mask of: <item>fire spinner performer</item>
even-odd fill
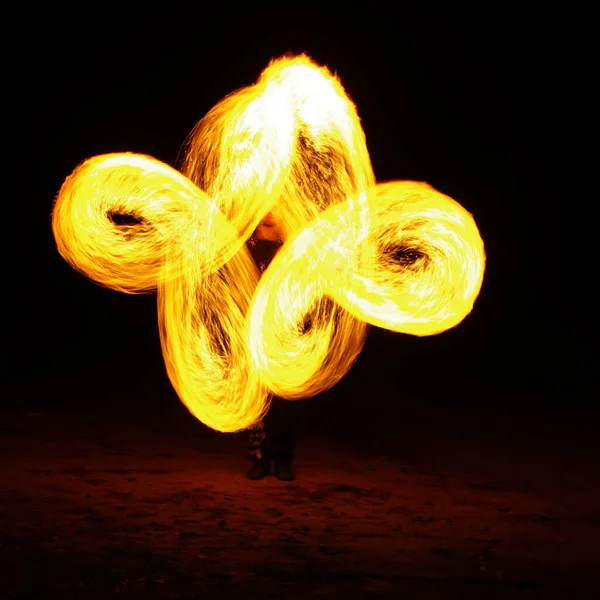
[[[161,346],[169,379],[188,411],[207,426],[222,432],[252,431],[254,465],[248,475],[254,479],[264,475],[271,458],[280,479],[292,479],[293,434],[289,428],[268,425],[279,405],[315,396],[333,387],[350,369],[360,354],[370,325],[417,336],[435,335],[457,326],[471,312],[482,285],[485,263],[484,245],[472,215],[455,200],[419,181],[376,182],[356,108],[333,73],[304,56],[287,56],[270,62],[255,84],[236,91],[219,102],[196,125],[184,143],[176,169],[148,156],[131,153],[115,153],[91,157],[77,166],[58,191],[52,214],[52,228],[59,253],[71,266],[99,284],[128,294],[156,293]]]
[[[250,430],[250,449],[252,465],[247,474],[248,478],[253,480],[262,478],[273,470],[278,478],[283,481],[290,481],[294,479],[294,473],[292,467],[296,433],[291,411],[291,404],[280,398],[272,398],[269,410],[263,419],[254,424]],[[283,244],[284,240],[272,213],[267,213],[247,243],[250,252],[261,274],[265,271]]]

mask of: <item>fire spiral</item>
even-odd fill
[[[168,375],[179,397],[193,415],[209,427],[226,433],[245,429],[266,414],[272,393],[291,400],[313,396],[331,387],[348,372],[362,349],[369,325],[421,336],[436,334],[458,325],[472,309],[482,284],[485,262],[483,243],[473,217],[454,200],[423,183],[404,181],[376,184],[358,112],[337,78],[304,55],[273,60],[254,85],[233,93],[217,104],[196,126],[184,144],[178,170],[148,156],[127,153],[96,156],[80,164],[64,182],[53,206],[52,227],[58,250],[71,266],[101,285],[127,293],[157,293],[161,344]],[[261,279],[245,243],[266,212],[276,216],[286,236],[284,245]]]

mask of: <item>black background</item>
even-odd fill
[[[160,8],[137,10],[128,5],[34,15],[14,23],[16,38],[9,60],[6,131],[16,132],[16,140],[6,145],[16,167],[4,173],[8,182],[4,213],[5,271],[2,375],[5,406],[45,408],[73,402],[81,406],[117,402],[133,408],[176,402],[164,372],[157,330],[155,296],[129,296],[101,288],[72,270],[56,252],[49,222],[53,200],[64,178],[84,159],[101,153],[127,151],[149,154],[172,165],[189,130],[218,100],[235,89],[253,83],[270,59],[287,52],[304,52],[336,73],[359,110],[377,180],[406,179],[426,181],[457,200],[474,215],[487,248],[487,272],[474,311],[459,327],[436,337],[420,339],[373,329],[357,366],[329,396],[334,406],[356,389],[383,399],[380,407],[430,399],[467,406],[511,407],[515,412],[557,404],[576,415],[597,396],[593,298],[595,272],[585,227],[593,223],[596,192],[583,150],[591,126],[586,109],[591,86],[585,34],[578,35],[579,20],[563,21],[563,15],[539,15],[528,24],[515,14],[420,15],[408,10],[389,14],[372,3],[343,14],[321,14],[314,8],[297,6],[276,11],[228,7],[210,12]],[[584,192],[575,191],[575,184],[584,183]]]

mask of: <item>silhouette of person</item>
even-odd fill
[[[250,430],[250,450],[252,465],[246,476],[254,480],[260,479],[270,473],[273,464],[275,474],[280,480],[289,481],[294,479],[292,464],[294,457],[293,453],[295,446],[295,427],[292,418],[290,402],[273,396],[269,410],[264,419],[254,424]],[[248,241],[247,246],[261,274],[265,271],[283,244],[284,240],[272,213],[267,213]]]

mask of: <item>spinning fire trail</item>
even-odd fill
[[[127,153],[96,156],[80,164],[62,185],[53,207],[52,226],[59,253],[74,268],[101,285],[130,294],[157,292],[162,351],[170,381],[190,412],[209,427],[226,433],[248,428],[267,411],[272,393],[291,400],[313,396],[333,386],[349,371],[363,347],[369,325],[421,336],[433,335],[458,325],[471,311],[482,284],[485,260],[483,243],[474,220],[457,202],[421,182],[397,181],[377,185],[356,109],[336,77],[304,56],[273,60],[256,83],[223,99],[197,124],[184,145],[179,171],[148,156]],[[261,279],[244,243],[268,211],[276,216],[285,234],[285,243]]]

